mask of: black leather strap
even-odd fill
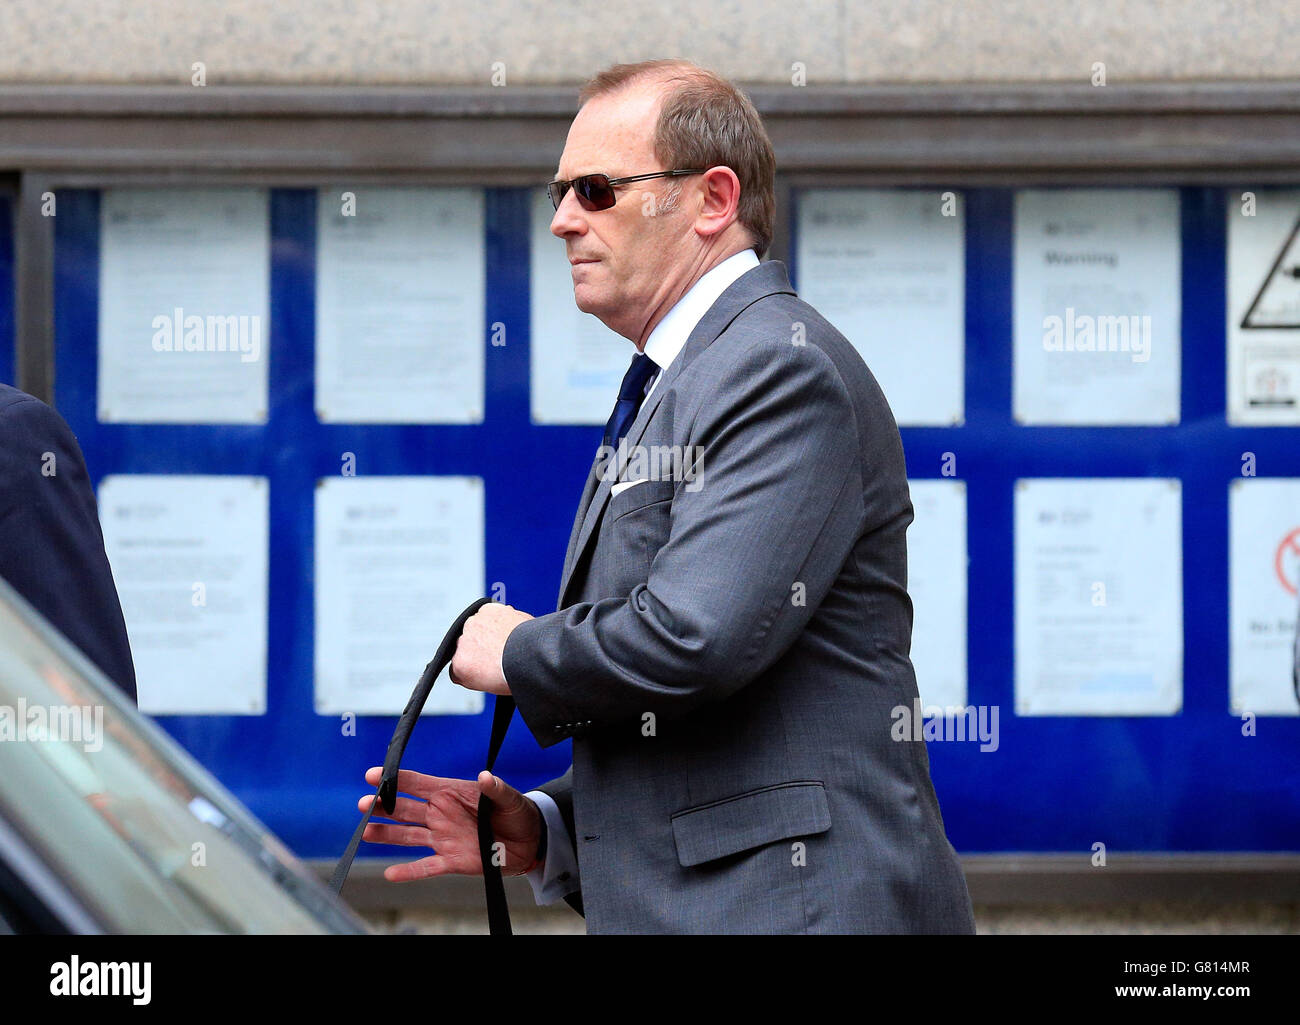
[[[494,838],[491,826],[492,802],[486,795],[480,794],[477,818],[480,854],[484,872],[485,894],[491,935],[511,935],[512,932],[501,869],[494,851]],[[515,709],[513,696],[496,696],[486,769],[491,772]]]
[[[336,894],[341,892],[365,830],[378,803],[390,816],[395,808],[400,762],[415,724],[438,676],[451,660],[465,624],[489,599],[480,597],[462,612],[444,637],[432,661],[428,663],[398,722],[388,746],[381,780],[364,816],[353,835],[331,878],[330,887]],[[490,930],[491,935],[508,935],[512,933],[500,866],[494,862],[494,838],[491,825],[492,801],[485,795],[480,795],[477,817],[479,846],[483,869]],[[496,696],[486,764],[486,770],[492,771],[515,709],[515,702],[511,696]]]

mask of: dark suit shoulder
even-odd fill
[[[47,404],[15,388],[0,385],[0,574],[34,607],[134,699],[135,677],[122,611],[105,551],[93,487],[76,437],[62,416]]]
[[[11,385],[0,383],[0,415],[8,414],[12,406],[31,404],[47,409],[51,408],[39,399]]]
[[[34,515],[36,509],[51,501],[72,502],[83,515],[94,512],[95,503],[82,453],[74,433],[61,415],[40,399],[8,386],[0,386],[0,507],[7,507],[12,515],[15,505],[26,506],[26,516]]]
[[[74,451],[78,462],[83,460],[74,432],[58,412],[40,399],[7,385],[0,385],[0,430],[5,441],[0,453],[12,457],[37,449],[48,449],[52,446],[60,446],[65,450]]]
[[[0,383],[0,415],[5,414],[9,407],[17,403],[32,402],[41,402],[38,399],[8,384]]]
[[[39,420],[50,415],[58,416],[48,405],[39,399],[12,386],[0,383],[0,417],[9,422],[17,422],[35,418]]]

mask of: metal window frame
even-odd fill
[[[19,387],[48,401],[53,397],[52,226],[38,209],[43,192],[63,187],[229,184],[312,187],[336,182],[511,185],[542,184],[550,175],[577,105],[574,87],[56,86],[0,85],[0,172],[16,175],[20,195],[16,223],[16,365]],[[792,87],[755,84],[746,90],[764,119],[778,157],[778,215],[771,256],[788,257],[790,188],[812,185],[996,185],[1140,183],[1277,185],[1300,183],[1300,82],[1164,82],[1099,86],[1075,83]]]

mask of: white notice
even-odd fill
[[[1293,677],[1295,664],[1294,647],[1300,596],[1300,479],[1242,479],[1235,480],[1230,490],[1230,700],[1232,714],[1300,715],[1300,700]]]
[[[576,306],[570,265],[567,260],[565,243],[548,230],[555,212],[543,189],[537,191],[532,208],[530,278],[531,370],[530,378],[531,422],[538,424],[606,424],[635,349],[629,340],[608,329],[596,316],[584,313]]]
[[[1300,425],[1300,190],[1263,190],[1252,194],[1229,193],[1227,207],[1227,269],[1228,423],[1237,424]]]
[[[1014,302],[1014,414],[1024,424],[1099,425],[1178,423],[1180,415],[1181,263],[1178,191],[1172,189],[1057,189],[1019,191],[1015,205],[1013,298]]]
[[[1153,715],[1178,713],[1182,703],[1183,632],[1182,627],[1181,485],[1176,479],[1039,479],[1018,481],[1015,499],[1015,620],[1016,710],[1018,715]]]
[[[799,293],[856,346],[879,383],[900,426],[943,426],[961,424],[964,417],[965,267],[965,225],[962,201],[957,195],[936,190],[820,189],[804,191],[799,197],[796,265]]]
[[[968,580],[966,486],[962,480],[909,480],[915,519],[907,533],[908,591],[914,606],[911,658],[916,674],[922,705],[965,707],[967,690],[967,584]]]
[[[120,189],[104,189],[100,208],[101,235],[98,348],[98,417],[101,422],[162,423],[266,423],[267,415],[270,238],[267,191],[263,189],[231,188],[193,189]]]
[[[318,714],[399,714],[450,624],[484,588],[484,497],[481,477],[338,477],[319,480],[315,500],[315,703]],[[483,709],[483,695],[451,684],[444,669],[425,706],[425,713],[475,714]]]
[[[105,545],[123,609],[136,672],[139,709],[148,714],[263,714],[266,709],[268,534],[269,487],[265,477],[177,475],[109,475],[100,484],[98,500]]]
[[[316,400],[318,420],[324,423],[482,423],[484,407],[485,283],[484,196],[482,189],[366,186],[350,190],[319,190],[316,307]]]

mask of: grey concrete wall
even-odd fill
[[[503,64],[506,86],[579,82],[607,64],[657,57],[687,57],[742,82],[790,83],[796,62],[803,65],[807,83],[1088,81],[1095,62],[1105,62],[1108,81],[1280,79],[1300,77],[1300,5],[1291,0],[1091,0],[803,0],[658,0],[652,5],[614,0],[386,0],[382,3],[324,0],[5,0],[0,6],[0,83],[187,83],[194,61],[205,64],[207,84],[257,83],[410,84],[492,84],[494,62]]]
[[[1229,905],[1207,902],[1143,902],[1119,906],[1069,906],[1045,905],[1022,907],[974,906],[978,934],[1006,934],[1300,934],[1300,905],[1253,903]],[[381,932],[411,934],[487,934],[486,916],[482,909],[419,909],[411,911],[368,912],[365,916],[372,927]],[[512,906],[512,929],[519,934],[584,934],[583,920],[566,907],[544,908]]]
[[[1092,868],[1087,857],[999,855],[967,855],[963,860],[979,934],[1300,934],[1300,891],[1293,859],[1287,855],[1115,855],[1105,869]],[[343,896],[378,932],[421,934],[488,932],[481,878],[453,876],[396,885],[383,880],[384,861],[366,859],[355,864]],[[525,879],[513,877],[504,880],[515,933],[585,934],[584,921],[563,903],[539,908]],[[333,873],[333,862],[318,859],[309,863],[323,881]]]

